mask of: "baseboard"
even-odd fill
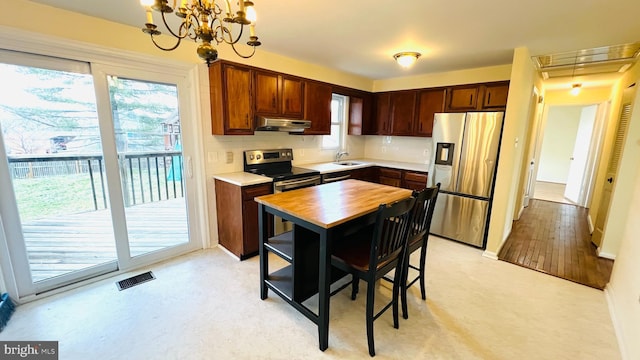
[[[598,249],[596,251],[598,256],[604,258],[612,260],[615,260],[617,255],[608,253],[602,252],[601,253],[599,246]]]
[[[498,258],[497,253],[493,252],[492,252],[485,250],[482,254],[482,256],[493,260],[498,260]]]
[[[617,319],[614,302],[615,295],[614,294],[614,287],[609,282],[604,289],[605,298],[614,329],[615,334],[618,344],[621,355],[622,360],[628,360],[627,353],[627,348],[623,331]]]
[[[519,211],[518,214],[517,219],[513,219],[515,220],[519,220],[521,218],[523,211],[524,213],[525,208],[526,207],[522,206]]]
[[[594,225],[593,224],[592,219],[589,213],[587,220],[588,220],[588,222],[589,230],[592,235],[595,229]]]

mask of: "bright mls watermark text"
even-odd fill
[[[58,347],[59,345],[57,341],[0,341],[0,360],[24,359],[33,360],[35,359],[40,360],[58,360]]]

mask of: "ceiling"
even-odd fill
[[[526,46],[534,56],[575,52],[581,50],[636,42],[640,40],[640,21],[636,18],[640,10],[640,0],[540,0],[533,2],[506,0],[407,0],[403,1],[363,0],[277,0],[253,0],[258,16],[256,31],[263,45],[258,49],[373,79],[382,79],[497,65],[511,64],[514,48]],[[144,11],[137,0],[88,1],[84,0],[32,0],[40,3],[141,28],[145,19]],[[393,60],[393,54],[403,51],[418,51],[423,55],[411,69],[402,69]]]

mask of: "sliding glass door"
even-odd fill
[[[20,297],[32,295],[119,269],[127,269],[197,248],[191,239],[187,203],[191,171],[189,157],[183,155],[181,108],[185,101],[179,90],[182,78],[167,75],[22,54],[3,53],[0,72],[0,214],[9,251],[13,275]]]
[[[183,176],[185,163],[182,151],[181,125],[179,114],[177,86],[107,75],[117,151],[118,165],[125,209],[129,250],[131,257],[138,256],[189,242],[184,180]]]

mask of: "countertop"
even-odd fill
[[[351,170],[373,166],[377,166],[407,170],[426,172],[428,171],[428,165],[426,164],[401,162],[395,161],[372,159],[362,158],[364,159],[346,159],[340,160],[346,162],[353,162],[358,164],[352,165],[339,165],[331,162],[300,164],[294,164],[294,166],[318,171],[322,174]],[[223,181],[239,186],[247,186],[268,183],[272,182],[272,178],[243,172],[215,174],[212,178]]]
[[[295,166],[318,171],[323,174],[342,171],[346,171],[365,167],[376,166],[416,171],[428,172],[428,164],[412,163],[364,158],[362,159],[344,159],[339,162],[353,162],[358,164],[356,165],[339,165],[332,162],[301,164],[296,164]]]
[[[270,183],[274,180],[268,177],[249,173],[245,172],[235,172],[231,173],[217,174],[212,177],[215,179],[227,182],[235,185],[242,186],[256,185],[259,184]]]

